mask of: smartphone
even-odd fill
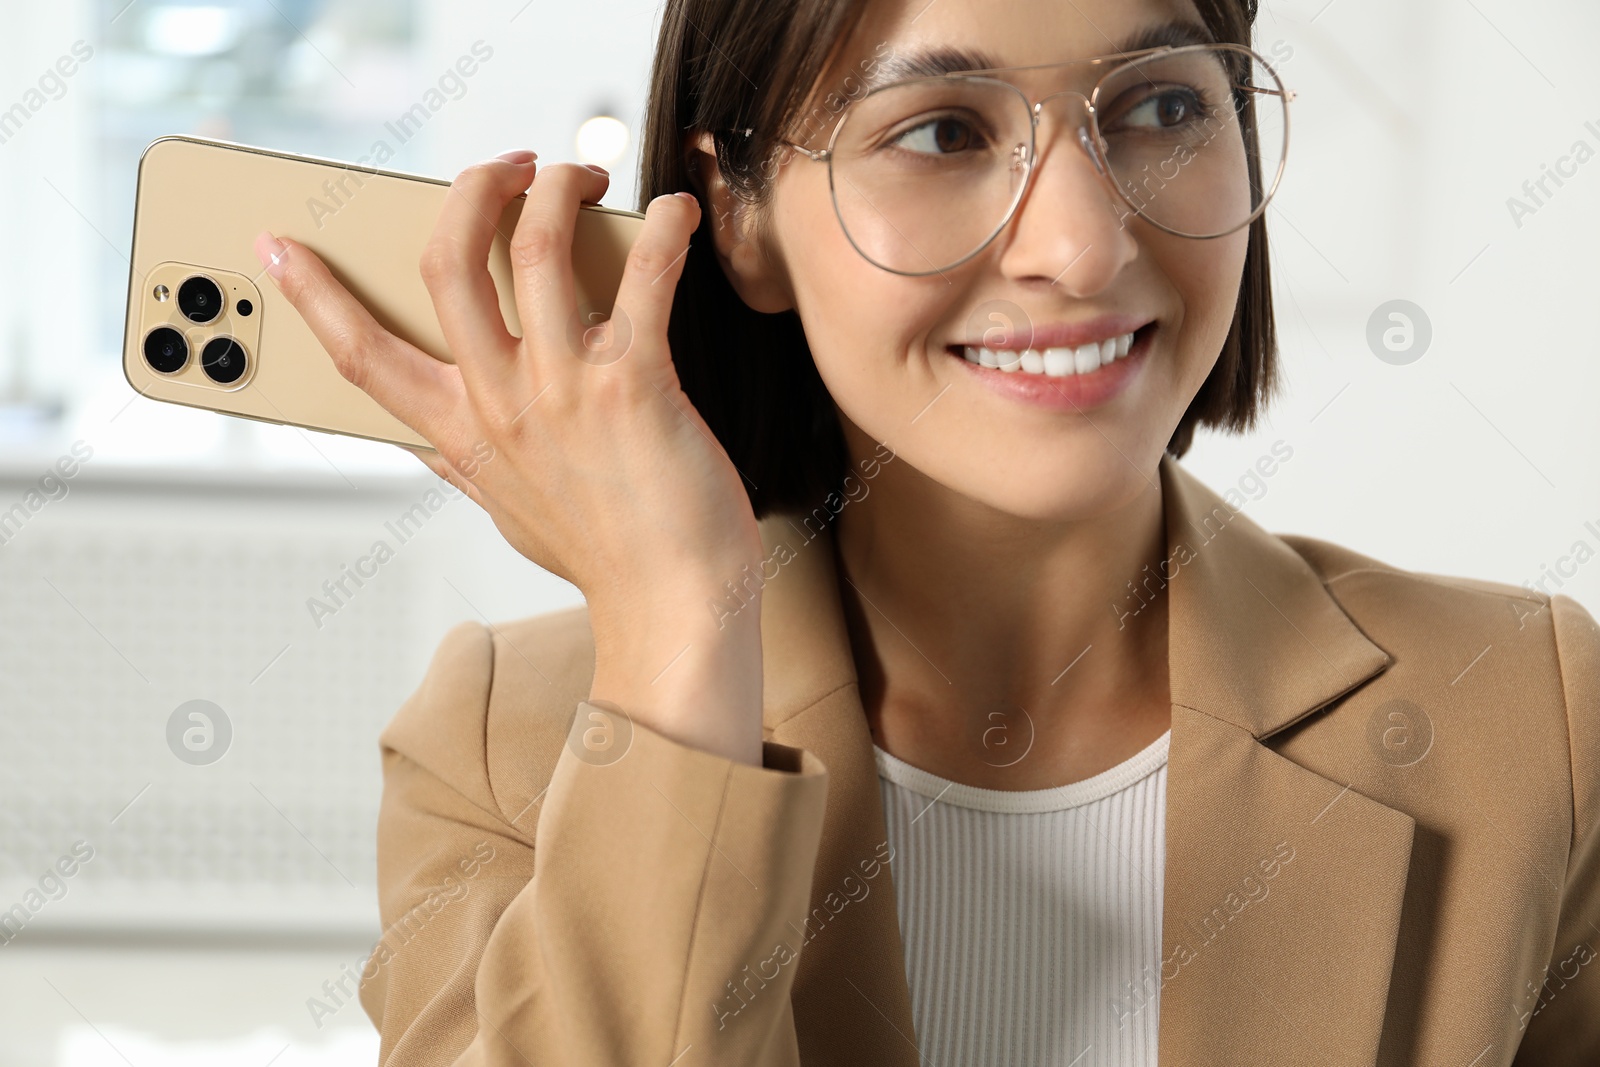
[[[449,189],[448,181],[195,137],[165,137],[150,144],[142,156],[138,177],[123,361],[126,380],[141,395],[157,400],[268,422],[423,448],[432,446],[341,375],[302,318],[268,279],[253,251],[254,239],[264,229],[309,247],[388,330],[437,359],[452,360],[418,267]],[[572,248],[579,330],[609,318],[629,251],[642,226],[643,214],[587,205],[579,209]],[[488,266],[500,295],[501,312],[511,333],[521,336],[507,247],[526,199],[518,196],[499,219]]]

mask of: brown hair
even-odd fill
[[[642,148],[639,207],[662,194],[688,190],[704,197],[690,163],[689,137],[700,130],[713,133],[720,176],[740,199],[753,206],[765,204],[772,190],[770,166],[781,139],[795,124],[838,46],[856,28],[865,0],[667,0],[653,66]],[[761,314],[744,303],[726,277],[714,250],[712,213],[708,209],[693,237],[669,324],[669,341],[684,390],[744,477],[757,518],[775,511],[808,510],[841,485],[848,461],[836,409],[816,368],[796,312]],[[1216,364],[1179,423],[1166,449],[1177,457],[1187,452],[1199,424],[1238,432],[1251,427],[1276,387],[1276,342],[1264,216],[1251,224],[1236,316]],[[1194,0],[1201,18],[1215,40],[1248,45],[1258,0]]]

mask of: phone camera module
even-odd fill
[[[208,342],[202,353],[202,367],[209,378],[219,384],[226,385],[236,383],[243,375],[246,368],[246,354],[244,349],[236,340],[226,337],[217,337]]]
[[[165,374],[177,373],[189,362],[189,345],[180,332],[170,327],[159,327],[149,332],[144,343],[144,353],[147,363],[156,371]]]
[[[186,280],[179,289],[177,299],[180,310],[190,320],[198,324],[210,323],[220,316],[226,305],[223,294],[219,286],[209,278],[202,276],[195,276]]]

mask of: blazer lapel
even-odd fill
[[[1372,1066],[1376,1057],[1408,868],[1413,819],[1277,754],[1263,740],[1347,694],[1383,670],[1390,658],[1360,633],[1304,561],[1164,455],[1160,465],[1168,546],[1167,566],[1151,588],[1169,597],[1172,728],[1169,757],[1161,969],[1142,988],[1107,993],[1109,1010],[1125,1017],[1158,1006],[1160,1067],[1318,1062]],[[812,918],[792,941],[802,947],[791,998],[805,1063],[918,1066],[891,869],[875,863],[888,851],[879,783],[839,598],[831,528],[802,517],[774,515],[760,524],[769,556],[763,573],[764,721],[769,739],[813,751],[829,769],[828,807],[812,887]]]
[[[1169,661],[1173,720],[1169,751],[1162,965],[1159,986],[1159,1061],[1162,1067],[1298,1063],[1374,1064],[1380,1040],[1415,820],[1276,753],[1264,740],[1361,686],[1388,666],[1390,657],[1360,633],[1300,555],[1228,505],[1168,456],[1161,463],[1168,545]]]

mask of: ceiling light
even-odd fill
[[[602,165],[612,164],[621,159],[628,150],[630,139],[630,132],[626,124],[617,118],[606,115],[596,115],[583,123],[577,131],[576,140],[577,153],[581,161]]]
[[[150,51],[174,56],[209,56],[227,51],[238,41],[241,27],[238,11],[218,6],[187,6],[167,5],[154,8],[148,12],[145,22],[145,44]]]

